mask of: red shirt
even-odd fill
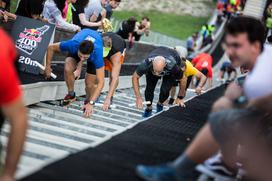
[[[12,41],[4,31],[0,29],[0,37],[1,41],[0,48],[0,96],[0,107],[6,104],[7,104],[11,103],[17,99],[21,96],[21,92],[19,80],[16,71],[14,67],[14,63],[16,59],[16,51],[14,45]]]
[[[210,78],[212,78],[213,75],[212,68],[213,59],[212,58],[209,54],[203,53],[202,53],[198,55],[192,60],[192,62],[194,65],[194,67],[200,71],[202,71],[203,68],[206,68],[208,71],[207,77]]]
[[[222,2],[218,2],[217,5],[217,10],[222,11],[224,10],[224,4]]]

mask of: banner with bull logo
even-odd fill
[[[19,66],[20,70],[26,72],[38,75],[40,72],[40,68],[36,65],[35,61],[39,62],[40,64],[44,64],[44,59],[48,46],[50,42],[55,29],[55,26],[51,24],[36,20],[19,16],[18,15],[15,23],[14,23],[12,31],[12,36],[15,42],[16,47],[18,51],[19,57]]]

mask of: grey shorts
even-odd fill
[[[214,113],[211,113],[208,120],[210,124],[212,134],[219,145],[220,145],[221,149],[235,149],[239,143],[240,144],[255,136],[253,134],[257,134],[259,121],[263,118],[264,115],[256,111],[249,109],[229,109],[227,110],[226,110]]]

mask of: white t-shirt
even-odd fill
[[[90,0],[88,5],[87,6],[84,11],[85,11],[85,13],[87,21],[89,21],[91,16],[94,15],[97,17],[99,17],[100,13],[102,12],[103,8],[101,4],[101,0]]]
[[[245,81],[244,88],[245,93],[248,99],[250,100],[270,95],[272,95],[272,46],[270,45],[264,45],[264,51],[258,57],[255,65],[253,69],[249,75],[247,77]]]

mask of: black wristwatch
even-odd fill
[[[177,96],[178,99],[183,99],[185,97],[183,96]]]

